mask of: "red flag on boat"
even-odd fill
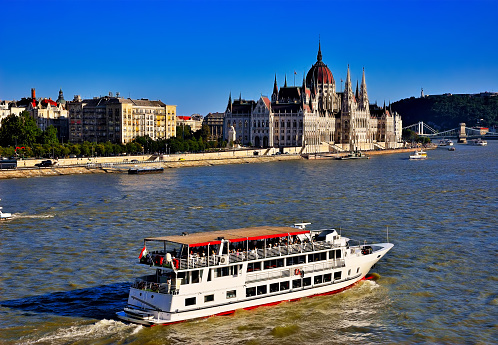
[[[139,260],[140,259],[147,254],[146,246],[144,244],[144,246],[139,256]]]

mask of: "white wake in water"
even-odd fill
[[[52,218],[56,215],[53,214],[31,215],[19,213],[20,214],[12,214],[12,219],[37,219],[48,218]]]
[[[121,339],[138,333],[143,327],[139,325],[128,324],[118,321],[105,319],[93,324],[91,324],[72,326],[68,328],[62,328],[31,343],[47,343],[54,344],[71,342],[71,343],[83,340],[87,342],[92,340],[115,338]]]

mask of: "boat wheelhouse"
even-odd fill
[[[427,153],[425,151],[419,150],[421,151],[416,151],[411,155],[409,157],[410,160],[422,160],[427,159]]]
[[[373,265],[393,247],[391,243],[351,245],[349,239],[341,236],[335,229],[305,230],[306,222],[290,227],[255,227],[150,238],[145,238],[139,262],[156,270],[154,274],[141,277],[135,280],[130,289],[127,307],[116,315],[121,319],[145,325],[170,324],[191,319],[232,313],[237,309],[251,309],[259,306],[277,304],[283,301],[295,300],[309,296],[336,293],[352,286],[365,277]]]

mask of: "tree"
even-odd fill
[[[19,116],[12,114],[2,120],[2,124],[0,128],[0,146],[12,146],[17,145],[30,146],[37,142],[37,138],[41,135],[41,131],[37,126],[35,121],[27,111],[23,111]]]
[[[55,127],[51,125],[42,133],[40,138],[39,143],[44,144],[58,144],[59,142],[57,138],[57,130]]]

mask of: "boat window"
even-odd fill
[[[277,267],[277,260],[275,259],[271,260],[268,260],[264,261],[264,267],[265,271],[267,269],[272,269]]]
[[[323,276],[321,275],[317,275],[319,276],[315,276],[314,279],[314,284],[321,284],[323,281]]]
[[[334,272],[334,280],[340,280],[341,278],[342,272],[340,271],[336,272]]]
[[[238,265],[233,265],[235,266],[230,266],[231,275],[236,276],[238,275]]]
[[[326,260],[326,252],[321,252],[323,253],[317,253],[309,254],[308,257],[308,262],[314,262]]]
[[[208,295],[204,296],[204,302],[207,303],[205,302],[210,302],[214,301],[214,294],[210,294],[212,295]]]
[[[289,288],[289,282],[287,281],[283,282],[280,282],[280,290],[288,290]]]
[[[358,266],[356,273],[359,273],[360,268]]]
[[[213,270],[209,269],[208,270],[208,276],[207,281],[211,281],[212,279],[212,275],[211,271]]]
[[[255,263],[250,263],[249,262],[247,271],[250,272],[257,271],[261,270],[261,262],[253,262]]]
[[[279,291],[279,283],[272,283],[274,284],[270,284],[270,293],[277,292]]]
[[[230,275],[230,271],[229,267],[218,267],[220,268],[216,268],[215,273],[215,278],[224,277],[224,276],[228,276]]]
[[[331,280],[331,273],[327,273],[329,274],[325,274],[323,277],[323,281],[326,282],[330,282]]]
[[[177,275],[177,280],[180,280],[181,284],[184,285],[189,284],[189,272],[178,272]]]
[[[227,291],[226,296],[227,299],[234,298],[236,297],[236,290],[229,290],[231,291]]]
[[[306,258],[305,255],[300,255],[302,256],[291,257],[287,258],[287,266],[298,265],[296,264],[301,264],[305,263]]]
[[[267,285],[262,285],[257,287],[257,295],[266,294],[267,292]]]
[[[329,259],[337,259],[341,258],[341,250],[339,249],[337,250],[333,250],[329,252]]]
[[[351,269],[349,269],[348,272],[348,276],[352,275],[351,274]]]
[[[292,286],[293,288],[297,288],[301,287],[301,279],[295,279],[294,281],[293,279]]]
[[[252,287],[250,288],[246,288],[246,297],[251,297],[256,295],[256,287]]]
[[[197,304],[196,303],[196,297],[192,297],[190,298],[186,298],[185,301],[185,306],[189,306]]]
[[[306,277],[308,278],[304,278],[303,281],[303,286],[310,286],[311,284],[311,277]]]

